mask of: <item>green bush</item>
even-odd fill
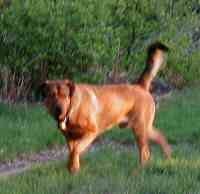
[[[163,76],[176,84],[197,81],[200,75],[198,62],[200,58],[197,50],[192,47],[193,43],[193,32],[197,27],[199,18],[197,9],[200,5],[194,0],[189,1],[185,0],[162,0],[158,1],[154,0],[82,0],[62,0],[58,1],[54,0],[12,0],[9,6],[0,8],[0,64],[8,68],[20,76],[22,74],[27,74],[32,78],[33,87],[39,82],[47,78],[51,79],[58,78],[72,78],[77,81],[100,82],[104,79],[105,73],[111,71],[116,63],[119,71],[124,71],[130,74],[132,78],[142,70],[144,66],[145,56],[144,52],[146,47],[154,41],[159,39],[171,47],[172,51],[169,56],[168,65]],[[188,49],[193,51],[188,53]],[[177,77],[180,78],[177,82]]]

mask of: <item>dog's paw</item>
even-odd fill
[[[167,160],[171,159],[171,157],[172,151],[170,146],[169,145],[165,147],[165,157]]]
[[[67,167],[69,172],[72,174],[74,174],[78,173],[80,169],[80,165],[78,164],[74,164],[76,163],[69,162]]]
[[[69,172],[72,174],[77,174],[79,171],[81,169],[74,166],[69,166],[71,167],[68,167]]]

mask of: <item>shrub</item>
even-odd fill
[[[72,78],[77,81],[85,81],[95,83],[103,81],[106,73],[114,69],[126,72],[131,75],[130,79],[140,72],[143,67],[145,55],[143,50],[152,42],[159,39],[171,47],[172,52],[169,56],[169,65],[163,75],[166,79],[173,80],[180,76],[182,81],[179,84],[195,81],[199,79],[199,70],[197,62],[200,59],[197,50],[192,47],[194,41],[193,32],[198,22],[198,5],[195,0],[190,1],[182,0],[162,0],[158,1],[152,0],[135,0],[131,1],[127,0],[81,0],[62,0],[58,1],[54,0],[15,0],[10,2],[8,6],[1,6],[0,15],[0,62],[1,66],[5,66],[12,72],[20,76],[25,74],[30,76],[33,88],[46,78],[52,79],[57,78]],[[188,49],[193,51],[188,53]]]

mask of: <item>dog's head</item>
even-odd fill
[[[44,103],[48,111],[54,118],[58,123],[62,123],[65,119],[69,110],[70,106],[70,101],[75,89],[75,87],[74,83],[68,80],[46,80],[42,85],[42,92],[44,99]]]

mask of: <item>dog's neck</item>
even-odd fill
[[[71,96],[69,109],[67,115],[66,113],[66,117],[69,123],[70,119],[71,118],[76,114],[76,113],[81,101],[81,97],[80,95],[81,93],[79,92],[79,88],[76,84],[73,95]]]
[[[75,87],[73,92],[74,93],[70,95],[69,100],[70,100],[68,109],[63,121],[58,124],[60,129],[65,133],[67,132],[67,130],[70,120],[71,113],[73,112],[73,101],[76,95]]]

